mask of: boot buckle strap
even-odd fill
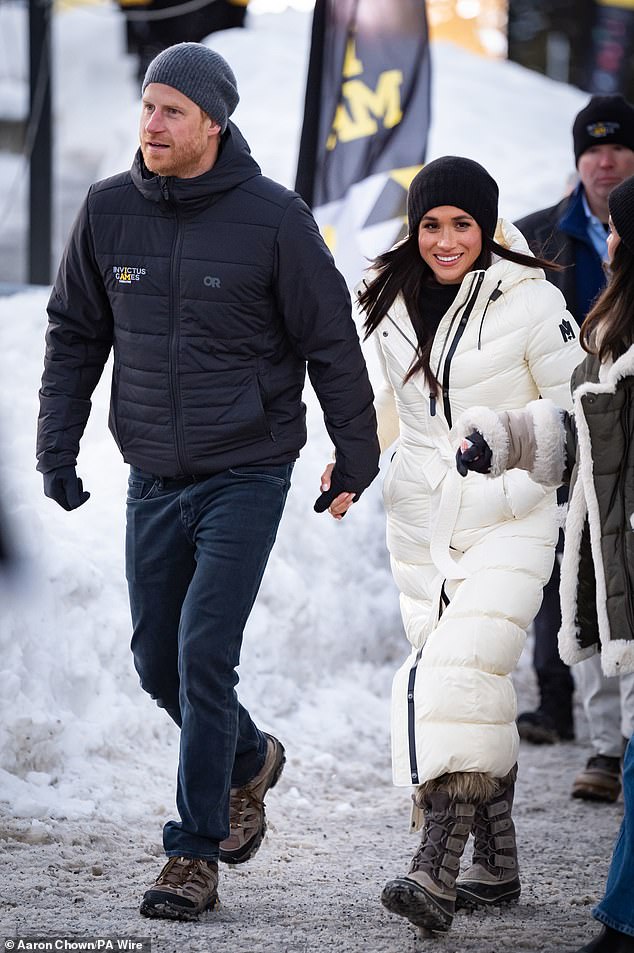
[[[515,845],[515,838],[510,835],[502,835],[494,838],[494,845],[496,850],[502,850],[506,848],[513,848]]]
[[[436,876],[438,881],[442,883],[452,889],[455,887],[456,877],[447,872],[442,866]]]
[[[474,817],[476,809],[474,804],[468,803],[457,803],[455,806],[455,815],[459,818],[464,818],[472,821]],[[469,824],[469,832],[471,828],[471,824]]]
[[[493,864],[496,868],[497,867],[508,869],[515,869],[517,865],[515,858],[502,855],[498,854],[495,854]]]
[[[511,826],[511,819],[509,816],[498,821],[491,822],[490,827],[492,833],[497,834],[503,831],[508,830]]]
[[[487,813],[490,818],[496,817],[509,811],[509,803],[505,800],[498,800],[488,803],[486,806]]]
[[[425,818],[425,811],[417,804],[414,794],[412,797],[412,804],[409,829],[410,833],[416,833],[422,828]]]
[[[448,852],[452,850],[461,851],[463,847],[463,842],[450,837],[447,840],[447,851],[444,855],[442,861],[442,866],[450,870],[459,870],[460,864],[460,858],[452,853]]]

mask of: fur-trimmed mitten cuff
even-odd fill
[[[538,399],[527,404],[525,408],[498,413],[486,407],[472,407],[460,416],[451,434],[458,443],[475,430],[482,434],[492,452],[491,466],[488,476],[494,477],[499,476],[507,470],[517,468],[526,470],[534,481],[544,486],[556,487],[562,484],[565,467],[566,432],[563,419],[563,412],[550,399]]]
[[[562,485],[566,459],[566,433],[563,418],[563,412],[550,399],[541,399],[530,402],[525,409],[531,414],[534,446],[534,461],[529,473],[534,481],[545,486],[556,487]],[[511,419],[510,426],[513,431],[513,423]],[[513,416],[511,411],[509,418]]]
[[[465,438],[474,431],[481,433],[492,452],[490,470],[486,475],[490,477],[498,477],[508,468],[510,443],[509,434],[503,418],[500,414],[486,407],[473,407],[461,415],[455,425],[452,432],[452,440],[458,444]]]

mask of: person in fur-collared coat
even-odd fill
[[[516,699],[511,677],[525,641],[525,631],[540,607],[543,585],[550,576],[558,531],[555,493],[538,486],[523,472],[492,482],[476,476],[462,482],[455,470],[451,424],[471,403],[488,401],[500,410],[521,407],[541,395],[563,403],[569,399],[569,376],[582,357],[573,320],[559,291],[544,279],[545,261],[532,256],[519,230],[497,216],[498,186],[486,170],[473,160],[449,155],[427,164],[412,181],[408,198],[409,237],[378,258],[359,296],[367,334],[377,346],[383,379],[374,383],[381,449],[398,442],[382,488],[387,515],[387,542],[410,652],[394,678],[392,700],[392,754],[394,783],[415,788],[414,831],[426,814],[422,840],[406,875],[389,881],[382,892],[383,905],[417,925],[439,933],[449,929],[457,901],[466,906],[499,904],[519,897],[520,888],[511,808],[519,744],[516,723]],[[460,857],[471,831],[475,840],[474,863],[458,880]],[[330,504],[330,513],[340,518],[351,502],[344,494]]]
[[[546,400],[531,402],[524,410],[500,412],[481,407],[471,408],[457,421],[456,432],[462,439],[456,458],[460,474],[471,470],[497,477],[514,468],[522,468],[539,484],[555,486],[563,481],[571,483],[561,575],[562,625],[558,636],[561,659],[571,665],[599,652],[604,673],[609,677],[634,672],[634,176],[609,193],[611,233],[607,241],[611,272],[607,286],[580,327],[581,343],[588,355],[572,376],[573,414]],[[592,914],[603,924],[602,933],[576,953],[634,953],[634,749],[630,738],[624,755],[622,787],[625,809],[621,830],[615,847],[604,896]]]

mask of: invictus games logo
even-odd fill
[[[614,134],[620,129],[620,123],[616,122],[603,122],[599,121],[587,125],[586,129],[589,136],[596,139],[601,139]]]
[[[146,269],[126,266],[113,266],[113,274],[115,279],[118,283],[129,284],[136,281],[140,281],[142,276],[146,276]]]

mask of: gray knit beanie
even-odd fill
[[[199,43],[183,42],[167,48],[157,55],[148,66],[142,86],[142,93],[150,83],[159,83],[173,87],[193,101],[206,113],[220,125],[222,133],[226,129],[229,118],[235,109],[239,101],[236,78],[230,66],[220,54]]]
[[[422,216],[432,208],[446,205],[458,207],[473,217],[487,237],[493,238],[498,220],[498,185],[485,168],[473,160],[458,156],[445,156],[436,159],[425,165],[412,180],[408,195],[408,222],[410,234],[416,234]]]

